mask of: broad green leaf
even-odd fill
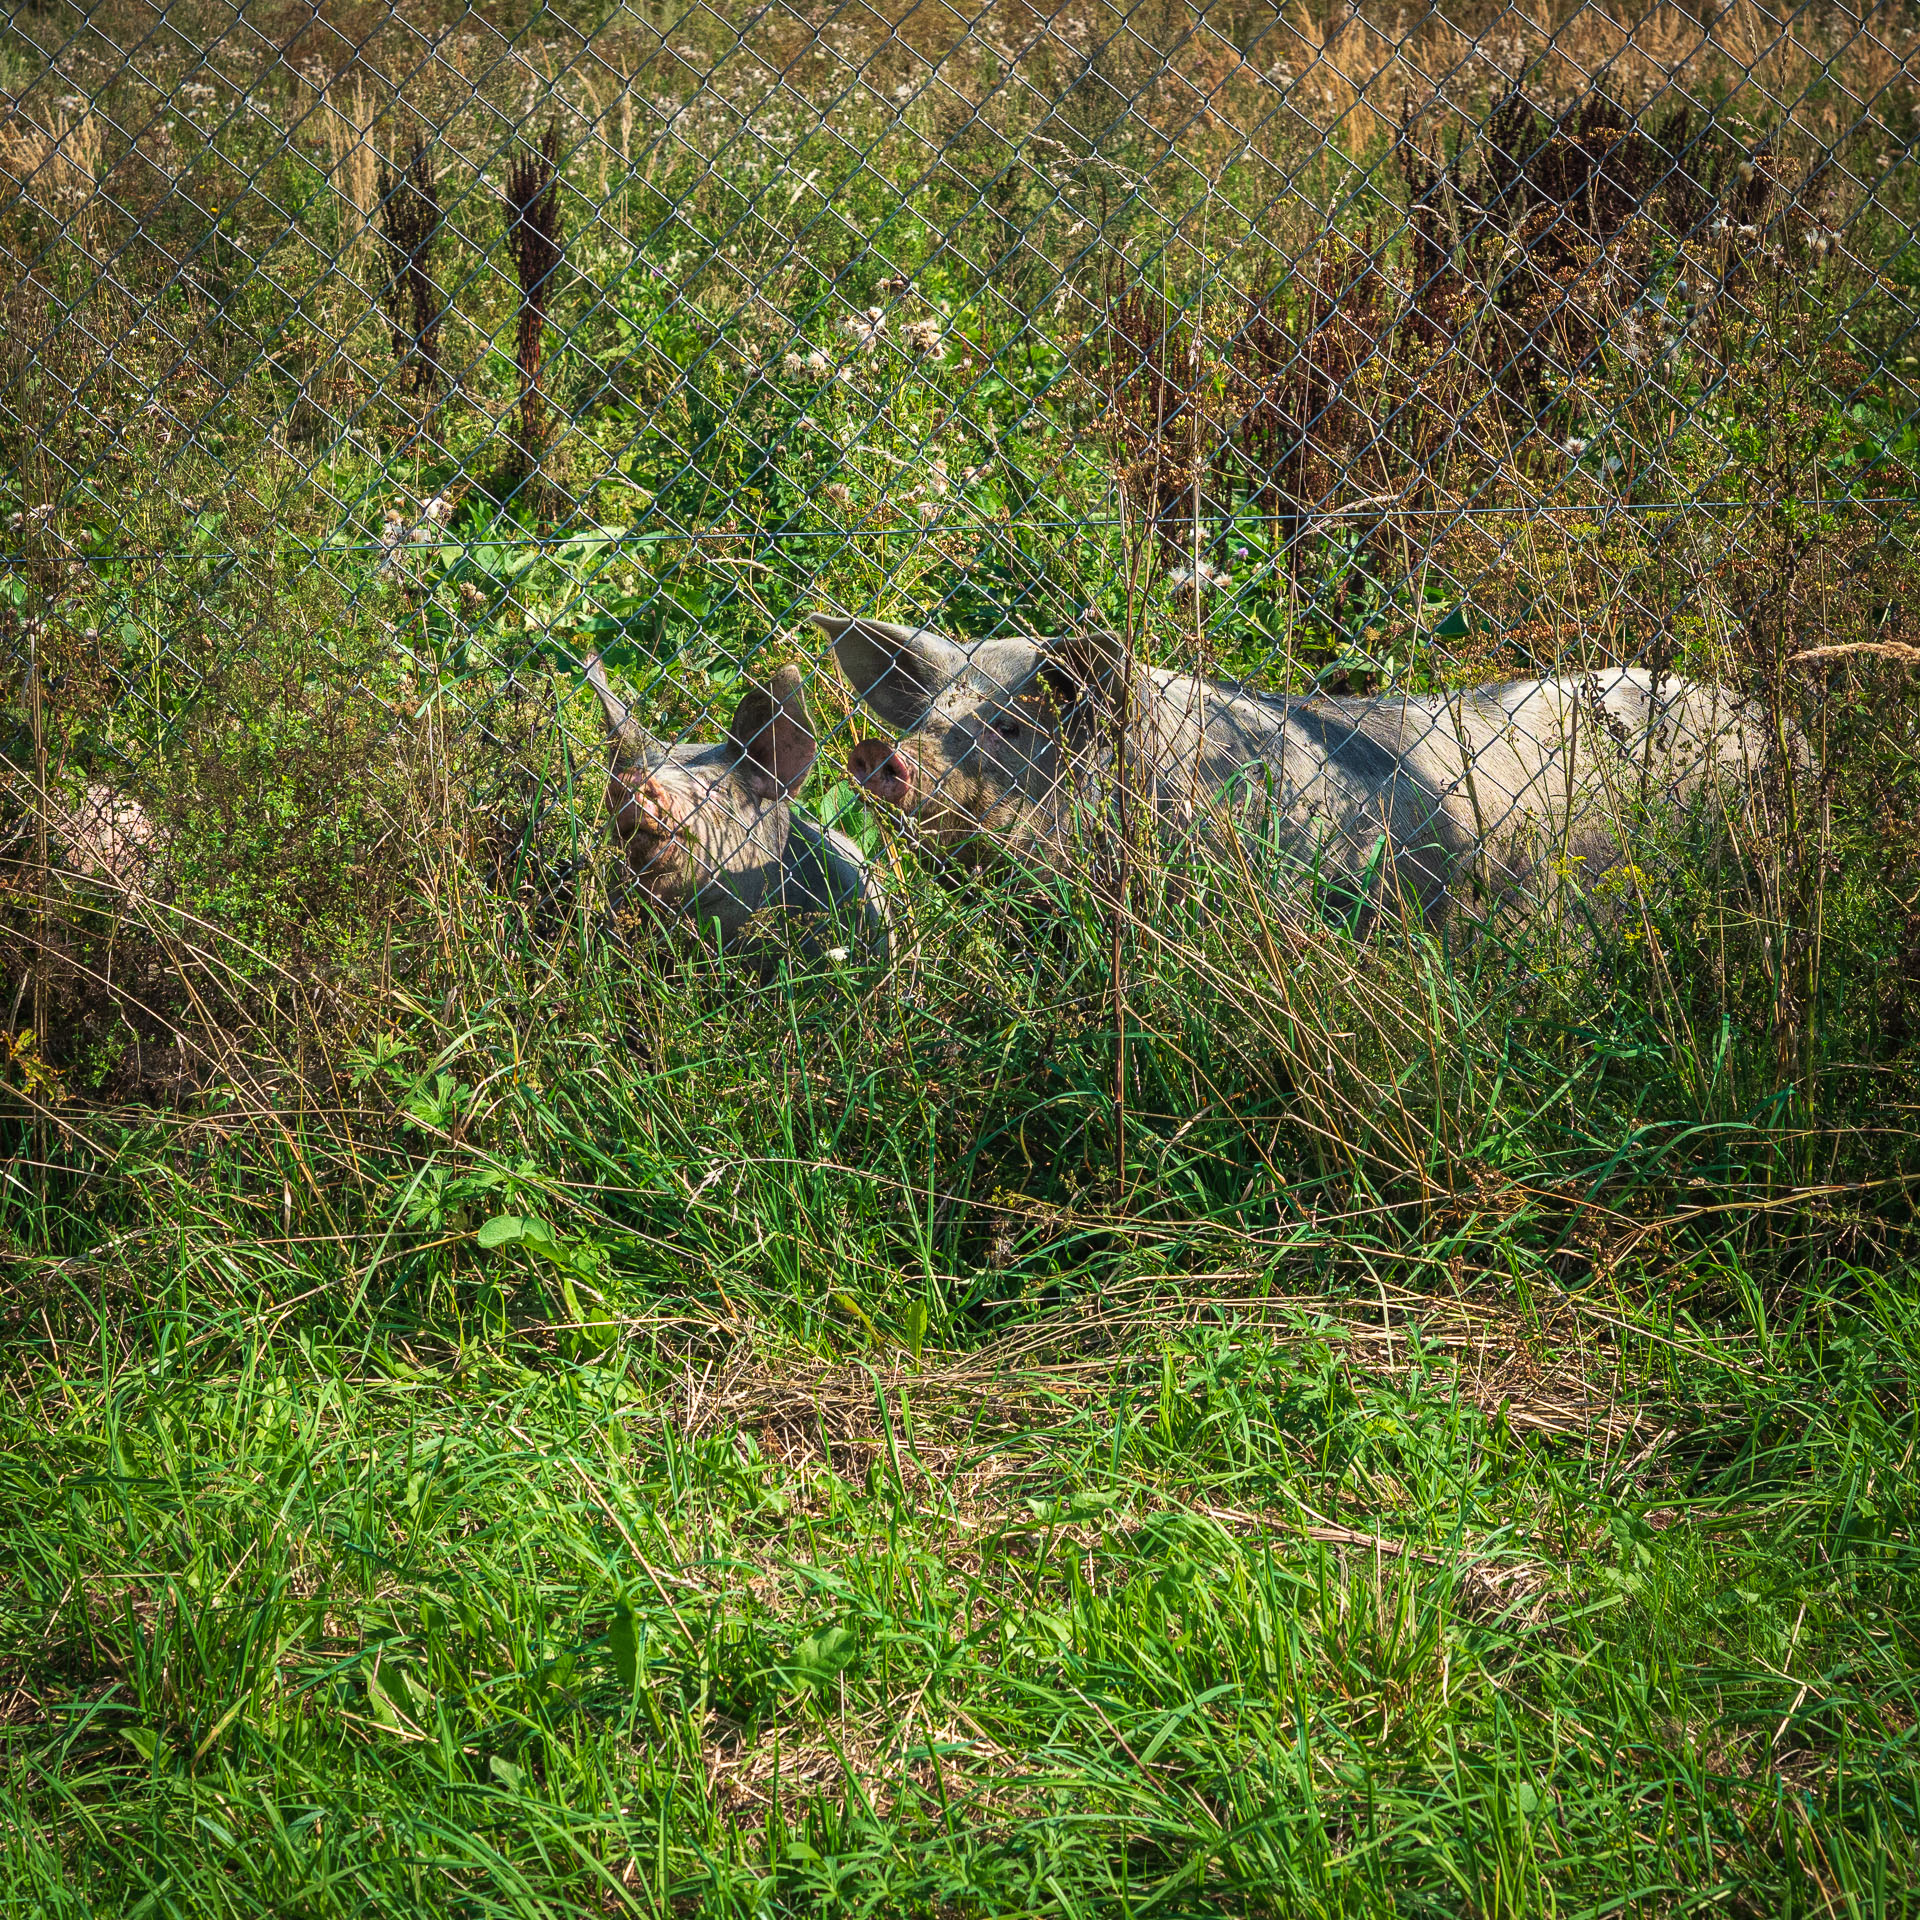
[[[804,1684],[823,1689],[851,1665],[858,1653],[858,1642],[854,1632],[844,1627],[831,1627],[816,1635],[803,1638],[794,1647],[791,1665],[798,1679]]]
[[[524,1235],[526,1223],[521,1217],[509,1215],[491,1217],[478,1228],[475,1237],[478,1246],[489,1249],[518,1242]]]
[[[634,1610],[629,1599],[623,1595],[615,1603],[608,1641],[617,1677],[630,1696],[638,1681],[639,1639]]]

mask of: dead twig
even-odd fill
[[[1825,645],[1803,650],[1788,656],[1788,664],[1814,664],[1847,657],[1873,657],[1911,665],[1920,665],[1920,647],[1896,641],[1862,641]]]

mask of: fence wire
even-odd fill
[[[0,417],[10,833],[15,866],[153,894],[271,942],[332,903],[375,898],[383,835],[431,755],[454,842],[510,891],[562,843],[584,858],[604,808],[590,659],[656,742],[724,742],[784,666],[797,667],[821,749],[799,789],[815,818],[863,819],[846,756],[872,725],[809,614],[876,615],[964,640],[1109,629],[1147,660],[1294,697],[1417,696],[1637,665],[1778,706],[1790,669],[1913,650],[1900,566],[1915,533],[1914,15],[1908,6],[1399,11],[1220,4],[900,5],[323,10],[106,2],[14,10],[0,34],[0,270],[7,306]]]

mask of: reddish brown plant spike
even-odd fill
[[[553,274],[564,256],[558,198],[559,129],[556,121],[549,126],[534,152],[520,154],[509,166],[505,188],[509,212],[509,243],[521,292],[517,339],[517,361],[520,381],[521,455],[529,467],[537,463],[547,436],[542,380],[547,312]]]
[[[414,391],[432,395],[440,386],[439,343],[441,296],[431,274],[431,258],[442,224],[435,173],[423,141],[415,141],[408,166],[396,179],[383,163],[380,174],[381,225],[389,262],[387,298],[396,364],[411,365]]]

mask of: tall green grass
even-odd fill
[[[1128,941],[1129,1131],[1116,1149],[1110,922],[1089,896],[1003,897],[912,886],[913,944],[891,978],[834,968],[762,979],[686,947],[669,966],[587,937],[533,945],[499,924],[410,960],[295,1064],[262,1025],[217,1092],[171,1113],[74,1109],[16,1122],[8,1214],[3,1613],[7,1897],[20,1911],[239,1913],[1899,1912],[1915,1896],[1913,1682],[1916,1311],[1899,1106],[1822,1123],[1765,1094],[1776,1060],[1766,1028],[1723,1023],[1710,1055],[1683,1058],[1605,927],[1578,955],[1286,929],[1283,967],[1223,938]]]

